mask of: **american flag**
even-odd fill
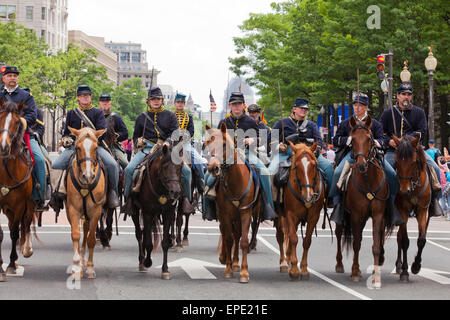
[[[210,89],[210,98],[211,108],[211,112],[214,112],[216,110],[216,106],[217,106],[212,94],[212,92]]]

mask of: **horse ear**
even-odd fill
[[[365,122],[365,126],[370,129],[371,128],[373,123],[371,117],[369,116],[367,116],[367,118]]]
[[[310,150],[314,153],[316,151],[318,144],[318,143],[316,140],[315,142],[310,148]]]
[[[168,145],[167,144],[163,144],[162,151],[163,155],[166,155],[168,153],[169,149]]]
[[[224,134],[226,133],[227,129],[225,122],[222,122],[220,128],[221,132]]]
[[[397,148],[399,146],[401,141],[400,140],[397,136],[393,135],[393,139],[396,146]]]
[[[294,153],[295,153],[295,149],[296,151],[295,146],[291,141],[290,141],[288,141],[290,146]]]
[[[80,132],[81,131],[73,128],[72,128],[69,126],[68,128],[72,134],[73,134],[77,137],[79,136]]]
[[[102,130],[98,130],[94,132],[95,136],[98,138],[100,138],[107,130],[107,128],[106,128]]]
[[[213,129],[207,124],[206,125],[205,129],[206,127],[206,131]]]
[[[356,125],[356,121],[355,117],[352,116],[350,119],[350,127],[353,129]]]
[[[419,136],[416,136],[411,142],[411,146],[412,144],[413,148],[417,148],[418,144],[420,139]]]

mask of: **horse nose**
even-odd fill
[[[180,196],[180,191],[178,191],[170,190],[169,192],[169,196],[171,200],[175,200],[179,198]]]

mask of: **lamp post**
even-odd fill
[[[408,61],[405,61],[404,63],[404,67],[401,73],[400,74],[400,78],[403,84],[405,82],[409,83],[411,79],[411,74],[408,69]]]
[[[429,85],[430,89],[429,96],[429,116],[428,123],[429,121],[428,127],[429,125],[429,137],[430,141],[435,139],[434,126],[434,120],[433,97],[433,78],[437,65],[437,60],[434,56],[432,52],[434,46],[433,45],[429,47],[429,52],[428,56],[425,60],[425,66],[429,74]]]

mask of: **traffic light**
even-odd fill
[[[385,55],[381,54],[377,56],[377,75],[380,80],[384,80],[385,78],[385,64],[386,60]]]

